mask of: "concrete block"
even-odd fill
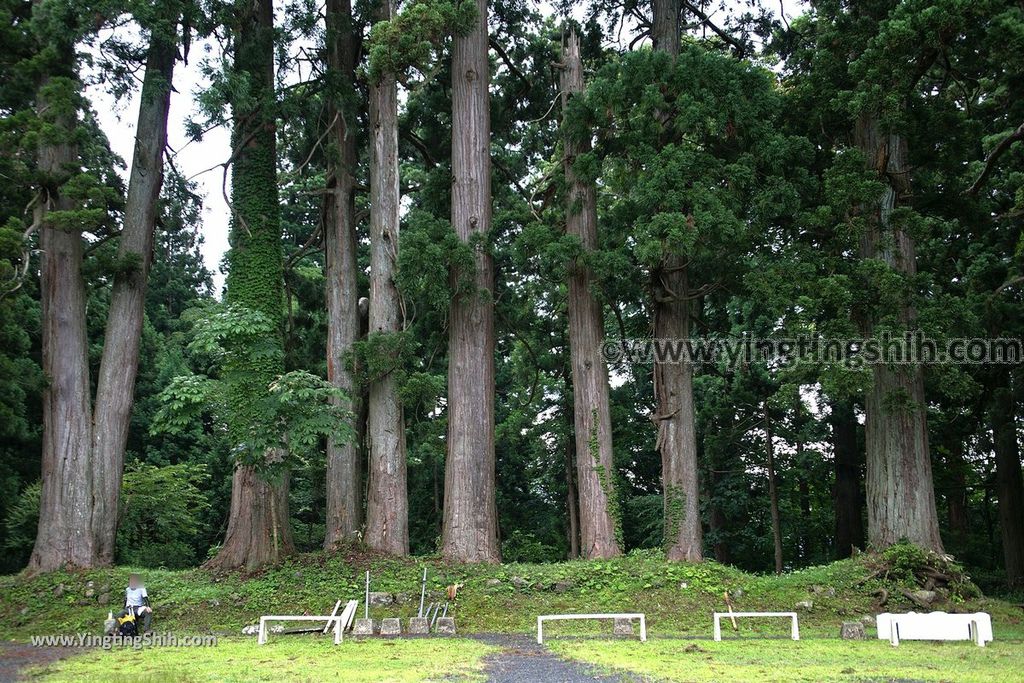
[[[425,617],[414,617],[409,619],[407,633],[415,635],[422,635],[429,634],[429,620]]]
[[[453,617],[438,617],[436,623],[435,632],[439,635],[455,636],[456,632],[455,622]]]
[[[375,626],[372,619],[362,618],[357,618],[354,622],[352,630],[352,634],[356,636],[372,636],[375,631]]]
[[[400,618],[383,618],[380,623],[380,635],[385,636],[400,636],[401,634]]]

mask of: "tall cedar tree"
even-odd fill
[[[607,366],[602,355],[603,337],[603,319],[601,305],[591,289],[591,276],[587,260],[597,243],[597,205],[595,183],[577,177],[572,168],[577,156],[590,152],[589,137],[576,141],[574,136],[566,136],[563,166],[567,184],[566,233],[579,239],[581,252],[571,265],[568,286],[569,337],[573,388],[576,477],[579,505],[580,552],[584,558],[602,558],[618,556],[621,552],[618,536],[618,508],[614,485],[614,470]],[[585,90],[578,35],[571,30],[564,45],[561,69],[562,107],[566,109],[572,96]]]
[[[53,133],[43,138],[39,151],[39,170],[45,180],[34,218],[41,227],[44,371],[52,379],[44,394],[43,482],[37,538],[29,566],[32,571],[48,571],[67,566],[86,567],[113,563],[122,478],[142,332],[146,287],[151,261],[159,198],[163,180],[163,162],[173,70],[177,54],[177,31],[181,8],[179,2],[162,3],[153,22],[145,27],[151,35],[141,95],[132,168],[122,227],[94,404],[90,399],[85,283],[82,274],[83,245],[81,232],[57,224],[51,219],[77,207],[60,189],[80,163],[74,137],[79,102],[73,26],[49,26],[43,52],[50,57],[48,73],[40,80],[37,103],[40,118],[53,126]],[[45,14],[59,3],[37,0],[33,7]]]
[[[355,221],[355,176],[357,161],[354,101],[355,85],[356,36],[350,0],[328,0],[326,7],[326,54],[331,87],[328,110],[330,153],[327,175],[328,190],[324,203],[324,248],[327,309],[327,373],[329,383],[347,393],[357,403],[359,395],[347,364],[347,357],[360,335],[356,226]],[[329,439],[327,446],[325,547],[329,549],[341,541],[354,538],[360,530],[362,519],[362,494],[359,443],[357,439],[339,443]],[[351,413],[359,415],[358,404]]]
[[[477,16],[473,29],[452,39],[452,167],[451,224],[458,238],[474,249],[474,273],[453,272],[450,276],[454,291],[449,314],[448,422],[441,552],[445,559],[468,562],[499,562],[495,484],[495,437],[494,406],[495,398],[494,265],[490,248],[492,208],[491,183],[488,29],[487,0],[477,0]]]
[[[232,214],[226,299],[229,304],[260,312],[273,321],[281,321],[283,309],[283,266],[276,169],[276,147],[273,0],[239,1],[234,49],[234,74],[247,82],[248,88],[231,103],[233,120],[232,141]],[[275,466],[285,456],[274,448],[262,453],[248,453],[249,429],[275,429],[274,425],[262,425],[258,397],[266,395],[270,383],[284,371],[282,353],[266,352],[258,354],[233,353],[224,366],[229,389],[229,430],[234,453],[239,459],[232,478],[232,491],[226,538],[218,554],[206,564],[213,569],[241,568],[252,569],[291,553],[293,546],[288,510],[288,475]],[[279,351],[283,343],[279,330],[269,342]]]
[[[700,495],[693,382],[693,365],[689,363],[664,363],[655,361],[654,382],[657,401],[658,449],[661,453],[666,555],[668,559],[698,562],[704,559],[699,499]],[[655,339],[681,340],[689,338],[691,310],[693,296],[689,289],[686,259],[681,254],[666,253],[660,265],[652,271],[652,281]],[[679,6],[677,0],[653,0],[653,40],[655,48],[677,57],[680,47],[679,24]]]
[[[401,303],[395,280],[399,243],[400,198],[398,152],[398,103],[396,74],[386,71],[370,84],[369,105],[371,144],[370,175],[370,261],[369,334],[374,346],[384,352],[399,342],[402,322]],[[386,367],[370,378],[368,413],[369,468],[365,541],[370,548],[405,556],[409,551],[407,475],[405,423],[395,368]],[[379,0],[377,15],[378,21],[389,21],[394,13],[391,0]]]

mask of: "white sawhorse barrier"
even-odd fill
[[[958,640],[970,640],[982,647],[993,640],[990,614],[984,613],[954,614],[943,612],[919,613],[912,612],[904,614],[883,613],[876,616],[877,635],[879,639],[888,639],[893,646],[898,646],[901,640],[933,640],[937,641]]]
[[[267,643],[267,625],[272,622],[279,621],[327,621],[325,631],[333,625],[335,646],[343,641],[343,633],[350,625],[354,618],[358,602],[353,600],[348,602],[344,610],[340,616],[330,616],[292,615],[274,615],[262,616],[259,623],[258,644],[262,645]]]
[[[640,613],[618,613],[614,614],[577,614],[545,615],[537,617],[537,644],[543,644],[543,621],[564,620],[599,619],[639,619],[640,623],[640,641],[646,641],[646,626],[645,615]]]
[[[791,619],[791,640],[799,640],[798,615],[794,612],[738,612],[726,613],[714,612],[714,641],[721,641],[721,625],[720,620],[722,617],[737,618],[760,617],[783,617]]]

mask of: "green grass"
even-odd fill
[[[155,607],[154,629],[161,632],[236,635],[263,614],[328,613],[338,599],[362,599],[364,571],[371,570],[373,590],[398,594],[399,604],[373,609],[373,618],[414,615],[418,606],[420,577],[424,566],[428,567],[428,600],[442,600],[445,585],[463,583],[454,613],[461,633],[490,632],[533,633],[537,614],[568,612],[645,612],[652,633],[710,636],[712,611],[724,609],[723,592],[730,589],[737,611],[793,610],[799,601],[813,600],[813,607],[800,614],[801,634],[837,636],[841,622],[873,614],[877,609],[873,595],[879,581],[870,579],[866,556],[776,576],[754,575],[710,561],[700,564],[668,563],[659,551],[640,551],[612,560],[576,561],[547,564],[447,565],[436,558],[389,558],[353,550],[334,554],[316,553],[296,556],[278,566],[254,574],[232,573],[215,575],[201,569],[174,571],[141,569]],[[99,631],[108,610],[121,600],[131,567],[118,567],[87,572],[57,573],[32,578],[21,575],[0,577],[0,639],[26,640],[32,635]],[[1010,602],[982,598],[935,605],[948,611],[985,611],[992,614],[997,638],[1024,637],[1024,610]],[[557,627],[567,633],[608,633],[610,625],[578,624]],[[891,587],[888,612],[916,609]],[[110,603],[102,604],[98,597],[109,587]]]
[[[426,681],[473,681],[482,679],[482,658],[495,649],[484,644],[466,639],[423,639],[396,641],[369,640],[361,642],[350,639],[336,647],[329,637],[279,636],[264,646],[257,646],[253,639],[223,639],[214,647],[190,648],[154,647],[138,649],[94,650],[26,672],[31,680],[46,681],[158,682],[167,681],[181,682],[316,681],[335,679],[353,683],[385,681],[399,683]]]
[[[800,640],[691,641],[676,639],[652,639],[647,642],[575,640],[551,641],[547,646],[562,657],[590,663],[605,672],[629,672],[662,681],[750,681],[761,683],[800,681],[808,682],[917,680],[922,681],[956,681],[960,683],[1019,680],[1024,666],[1024,649],[1020,642],[995,642],[984,648],[968,643],[943,643],[905,642],[895,649],[886,641]]]

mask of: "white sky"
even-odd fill
[[[230,211],[224,200],[221,188],[224,170],[220,167],[209,169],[227,160],[230,154],[230,130],[219,128],[206,132],[201,141],[189,143],[184,124],[195,112],[195,94],[209,85],[201,72],[200,65],[205,58],[218,58],[220,47],[208,41],[198,41],[191,46],[188,64],[176,64],[169,121],[168,144],[176,153],[174,160],[178,170],[197,184],[197,191],[204,197],[202,234],[204,239],[202,250],[206,266],[214,273],[215,292],[219,298],[225,279],[220,270],[220,263],[228,248],[228,227]],[[100,86],[87,87],[86,93],[96,111],[99,123],[109,139],[112,150],[122,158],[129,167],[122,175],[127,179],[132,159],[139,102],[138,88],[127,98],[116,100]],[[780,8],[789,20],[799,12],[801,0],[781,0]],[[729,0],[730,8],[744,9],[746,4],[743,0]],[[540,2],[541,11],[547,14],[553,12],[548,2]],[[582,20],[585,7],[581,2],[574,13]],[[725,13],[711,12],[712,21],[720,21]],[[623,38],[628,44],[630,29],[623,30]]]

